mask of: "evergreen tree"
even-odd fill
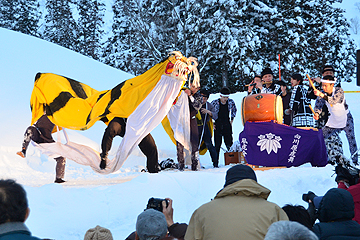
[[[78,41],[76,37],[78,32],[76,23],[73,17],[72,13],[72,9],[70,8],[71,0],[47,0],[46,5],[47,14],[45,16],[45,29],[42,37],[46,40],[57,44],[72,50],[76,50],[76,46],[78,46]]]
[[[39,18],[41,14],[38,10],[39,5],[36,0],[0,0],[0,26],[8,29],[20,32],[30,35],[37,36],[39,35],[37,31],[38,27]]]
[[[78,33],[77,37],[79,42],[77,47],[77,51],[84,55],[91,57],[94,59],[99,59],[99,54],[101,43],[100,43],[102,36],[105,33],[102,29],[104,23],[103,19],[104,13],[105,7],[104,9],[105,4],[97,0],[80,0],[77,4],[79,13],[78,26]]]

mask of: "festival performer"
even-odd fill
[[[286,113],[286,111],[289,107],[290,99],[291,95],[288,93],[286,83],[283,81],[279,81],[278,84],[280,85],[281,89],[281,94],[283,105],[283,123],[287,125],[290,125],[291,123],[291,115]]]
[[[303,79],[300,74],[296,73],[291,76],[291,84],[293,88],[288,109],[285,110],[285,114],[289,115],[292,114],[292,121],[291,126],[296,127],[314,127],[314,123],[313,116],[312,112],[309,106],[311,104],[311,100],[308,96],[309,87],[304,85],[303,84]]]
[[[261,93],[262,87],[263,89],[262,83],[262,79],[260,75],[255,75],[254,79],[253,80],[248,86],[248,95],[251,95]]]
[[[100,169],[106,169],[106,163],[109,161],[107,157],[112,145],[113,139],[116,136],[124,137],[125,133],[127,119],[123,118],[115,117],[110,122],[105,130],[102,140],[101,148],[102,152],[100,155],[101,159],[100,166],[99,164]],[[159,170],[158,157],[158,153],[156,145],[154,139],[150,133],[144,137],[138,145],[140,149],[147,158],[147,169],[149,173],[157,173]]]
[[[232,129],[232,125],[233,121],[236,116],[237,109],[234,100],[229,98],[230,94],[230,89],[224,86],[220,91],[220,98],[212,101],[211,103],[214,107],[216,113],[217,113],[218,117],[215,122],[214,130],[214,134],[215,148],[217,153],[217,157],[214,163],[214,167],[218,168],[219,155],[222,142],[222,138],[223,138],[228,151],[233,144]]]
[[[213,105],[209,102],[207,101],[209,97],[210,93],[206,89],[202,89],[201,88],[200,93],[202,97],[202,106],[200,110],[201,114],[202,123],[199,127],[198,125],[200,140],[200,151],[199,151],[201,155],[205,154],[207,149],[209,150],[210,154],[213,164],[214,168],[217,163],[217,153],[215,148],[212,142],[213,128],[213,123],[212,118],[216,121],[218,117]]]
[[[201,96],[199,92],[200,86],[194,84],[190,84],[190,89],[186,89],[183,91],[187,94],[188,98],[189,107],[188,108],[190,112],[190,133],[191,155],[191,170],[196,171],[197,169],[199,158],[199,139],[198,126],[196,116],[202,105],[201,100]],[[185,164],[184,147],[179,141],[176,141],[177,153],[177,159],[179,164],[178,168],[180,171],[184,171]]]
[[[273,78],[274,77],[273,74],[272,70],[270,68],[266,68],[262,71],[261,75],[263,83],[264,83],[262,89],[261,88],[261,93],[269,93],[279,95],[281,95],[281,89],[279,84],[274,83]]]
[[[38,144],[47,143],[51,143],[55,142],[52,136],[52,132],[55,126],[49,119],[45,113],[35,122],[35,123],[27,128],[24,135],[24,139],[22,145],[22,150],[16,153],[21,157],[25,159],[27,149],[29,144],[31,140]],[[61,183],[66,182],[63,180],[65,173],[65,169],[66,159],[62,156],[54,158],[56,162],[56,169],[55,167],[56,174],[55,183]]]
[[[122,82],[110,90],[98,91],[78,81],[51,73],[37,73],[30,102],[32,110],[32,124],[38,119],[45,109],[51,122],[60,127],[76,130],[86,130],[100,120],[108,125],[114,117],[127,118],[125,134],[118,149],[116,157],[107,163],[105,169],[101,170],[99,166],[101,161],[100,154],[89,147],[69,142],[63,146],[52,150],[58,152],[63,156],[84,165],[90,166],[99,173],[106,174],[118,171],[133,150],[166,116],[190,73],[193,77],[192,83],[199,84],[199,75],[197,69],[197,59],[192,57],[186,58],[179,52],[174,51],[170,53],[168,57],[141,75]]]
[[[349,143],[350,152],[352,156],[352,160],[354,164],[358,163],[357,145],[355,137],[353,117],[348,109],[348,105],[346,103],[344,92],[341,87],[333,87],[336,82],[333,76],[324,76],[321,81],[323,90],[324,91],[314,90],[314,94],[319,97],[316,100],[314,111],[315,109],[314,119],[318,120],[324,103],[328,107],[330,115],[326,125],[322,128],[324,137],[326,139],[330,136],[337,132],[345,131],[347,139]]]

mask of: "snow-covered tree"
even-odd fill
[[[47,14],[45,16],[45,27],[43,37],[46,40],[57,44],[72,50],[75,50],[78,45],[77,35],[78,31],[77,26],[72,14],[73,10],[70,6],[73,2],[70,0],[47,0],[46,5]]]
[[[100,41],[104,32],[102,29],[104,23],[103,19],[105,7],[105,5],[103,2],[96,0],[79,0],[77,3],[79,15],[78,24],[78,31],[77,36],[78,42],[77,51],[81,53],[94,59],[98,59],[101,45]]]
[[[2,27],[34,36],[38,36],[38,26],[39,18],[41,13],[37,11],[39,5],[37,0],[0,0],[0,27]]]

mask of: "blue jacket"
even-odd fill
[[[314,224],[313,230],[320,240],[351,240],[360,239],[360,226],[357,222],[352,220],[354,216],[354,203],[352,195],[346,190],[337,188],[332,188],[325,194],[320,203],[319,208],[319,217],[320,223]]]
[[[39,238],[31,236],[31,233],[24,223],[20,222],[8,222],[6,223],[0,224],[0,240],[40,240]]]

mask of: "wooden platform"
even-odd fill
[[[259,171],[257,170],[262,171],[264,171],[274,169],[283,169],[287,167],[280,167],[282,166],[276,167],[270,167],[260,166],[249,164],[245,164],[251,167],[254,171]]]

